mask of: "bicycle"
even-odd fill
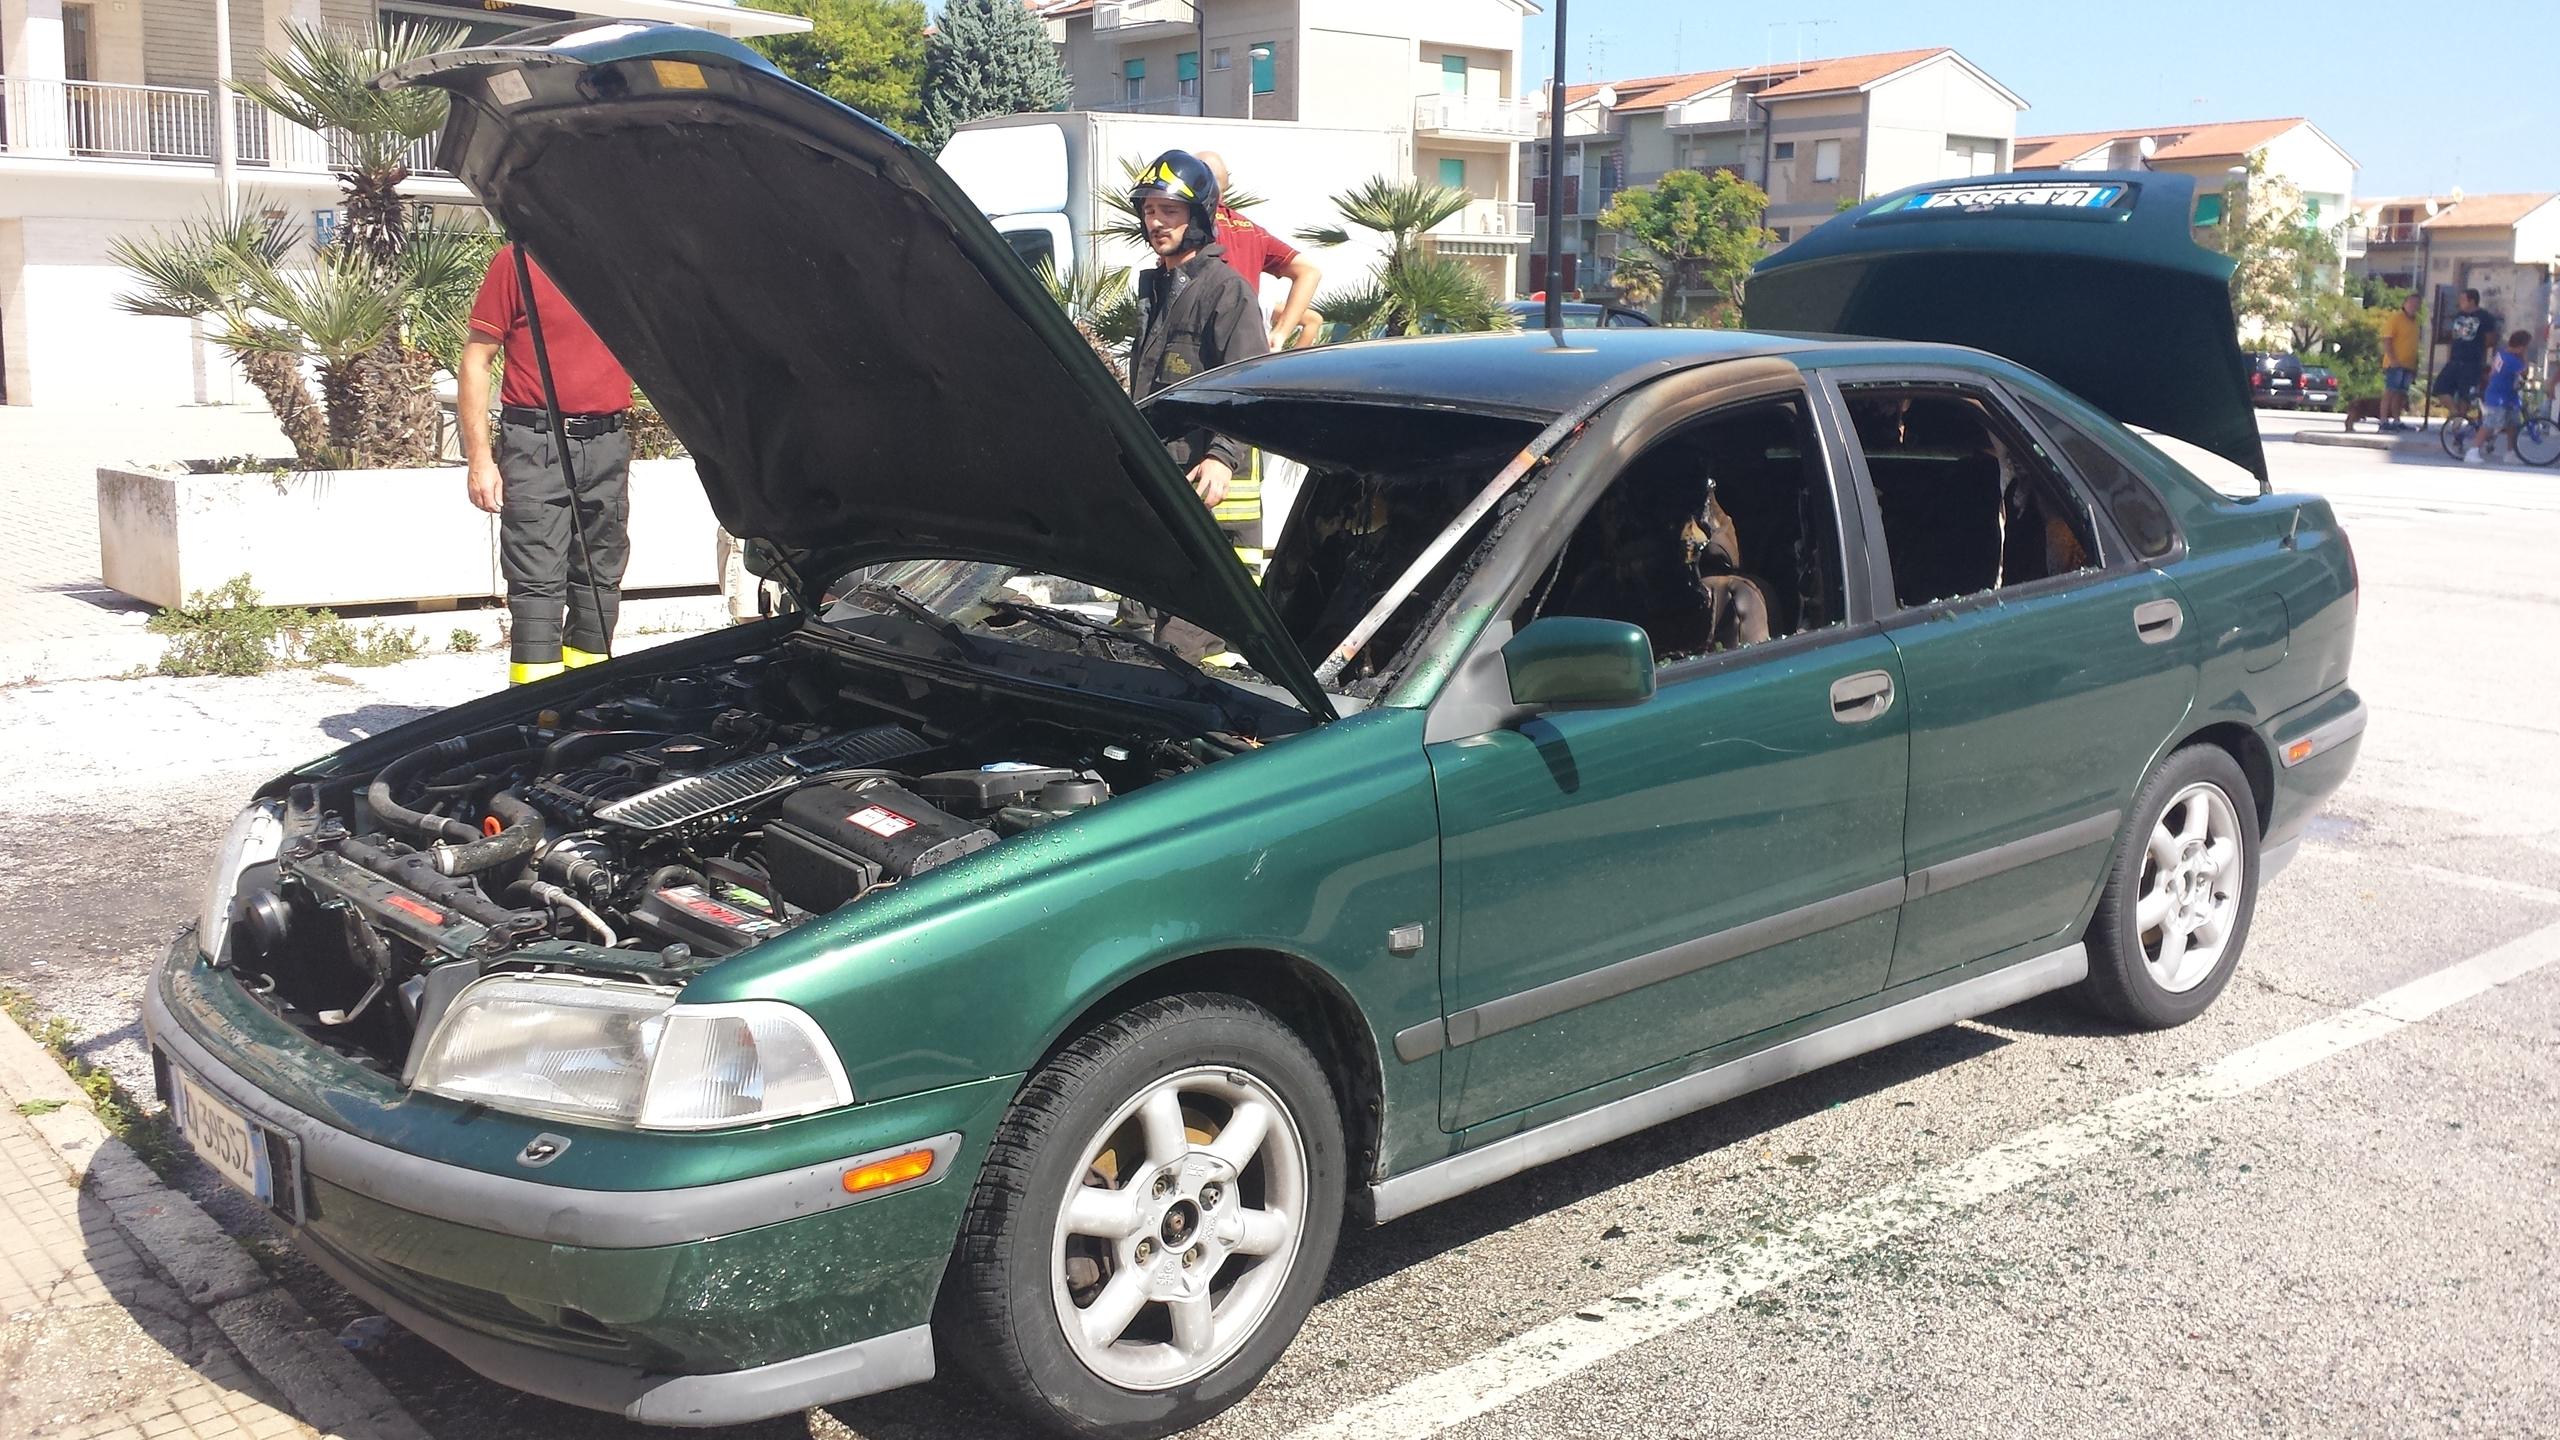
[[[2447,455],[2458,462],[2464,459],[2467,452],[2478,445],[2481,438],[2481,409],[2475,392],[2465,390],[2447,401],[2447,414],[2440,427],[2440,441]]]
[[[2538,396],[2520,394],[2522,417],[2514,436],[2513,450],[2516,459],[2537,467],[2549,467],[2560,462],[2560,421],[2555,421]],[[2484,447],[2496,438],[2482,433],[2481,408],[2471,395],[2462,396],[2462,408],[2446,418],[2439,437],[2447,454],[2459,462],[2473,447]]]

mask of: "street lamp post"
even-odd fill
[[[1270,45],[1255,45],[1248,49],[1247,101],[1245,118],[1252,120],[1255,93],[1253,67],[1254,62],[1271,58],[1274,53]]]

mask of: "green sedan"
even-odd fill
[[[1031,276],[928,159],[719,36],[581,20],[387,76],[456,97],[442,154],[543,263],[685,439],[717,512],[800,608],[462,705],[283,774],[254,796],[144,1005],[163,1090],[185,1137],[355,1295],[499,1382],[653,1423],[735,1423],[966,1371],[1060,1433],[1165,1435],[1250,1392],[1308,1315],[1345,1223],[1379,1223],[1815,1067],[2056,990],[2130,1027],[2174,1026],[2207,1008],[2239,965],[2257,897],[2354,761],[2365,711],[2347,682],[2357,583],[2347,540],[2319,498],[2217,492],[2128,427],[2165,434],[2263,475],[2218,260],[2189,241],[2187,181],[2170,176],[1994,177],[1891,195],[1844,214],[1767,265],[1751,286],[1753,332],[1602,330],[1406,340],[1268,356],[1132,406]],[[1213,429],[1305,466],[1261,583],[1239,564],[1158,437]]]

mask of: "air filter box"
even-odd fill
[[[996,833],[949,814],[894,782],[874,780],[854,784],[809,786],[790,795],[764,833],[765,860],[783,899],[795,905],[818,911],[833,909],[876,883],[905,880],[998,842]]]

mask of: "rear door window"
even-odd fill
[[[2099,567],[2099,554],[2087,511],[2043,452],[1987,393],[1968,385],[1849,385],[1842,389],[1873,488],[1897,603],[1905,609],[1974,596]]]
[[[2019,395],[2021,405],[2050,438],[2068,464],[2120,530],[2135,555],[2147,561],[2162,559],[2177,547],[2176,527],[2158,494],[2145,479],[2096,438],[2026,394]]]

